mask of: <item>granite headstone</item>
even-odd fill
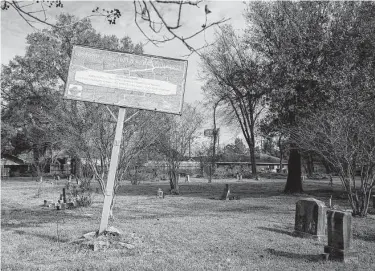
[[[320,240],[326,236],[326,214],[327,208],[323,202],[319,200],[312,198],[308,198],[300,200],[296,203],[295,224],[295,228],[294,235],[301,237],[308,238],[312,238]]]
[[[346,263],[351,262],[358,263],[358,257],[357,253],[352,248],[352,216],[350,212],[339,211],[335,210],[327,210],[327,219],[328,241],[328,245],[324,247],[324,252],[329,260],[337,260],[342,261]]]

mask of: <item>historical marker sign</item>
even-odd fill
[[[79,46],[74,46],[72,54],[64,97],[69,99],[134,108],[157,111],[175,114],[181,114],[187,70],[187,61],[184,60],[145,55],[140,55],[103,50]]]
[[[111,202],[113,198],[113,190],[119,155],[121,138],[126,111],[126,107],[157,111],[181,115],[187,70],[187,61],[183,60],[143,55],[138,55],[97,49],[79,46],[73,47],[64,97],[68,99],[120,106],[119,111],[114,141],[111,156],[99,233],[100,234],[107,230]]]

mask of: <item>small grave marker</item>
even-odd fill
[[[50,204],[52,204],[52,201],[44,200],[44,205],[45,207],[49,207]]]
[[[164,198],[164,194],[162,189],[160,187],[157,192],[157,197],[160,198]]]
[[[352,246],[352,216],[350,212],[346,212],[334,210],[327,210],[328,245],[324,247],[324,252],[327,258],[331,260],[337,260],[342,261],[346,263],[351,262],[358,263],[358,257],[357,252],[353,251]]]
[[[326,231],[326,212],[327,208],[323,202],[312,198],[300,200],[296,203],[295,228],[294,235],[301,237],[318,239],[319,240],[325,237]]]

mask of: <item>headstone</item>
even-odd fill
[[[44,205],[45,207],[49,207],[50,204],[52,204],[52,201],[48,200],[44,200]]]
[[[74,208],[74,203],[72,202],[68,202],[67,204],[67,208]]]
[[[294,235],[301,237],[318,239],[319,240],[325,237],[326,231],[326,214],[327,208],[323,202],[312,198],[306,198],[308,199],[299,200],[296,204],[295,224],[295,228]]]
[[[357,252],[353,251],[352,246],[352,228],[351,224],[352,220],[352,216],[350,212],[339,211],[335,210],[327,210],[328,245],[324,247],[324,252],[328,259],[333,260],[337,260],[342,261],[346,263],[351,262],[358,263],[358,257]]]
[[[65,210],[67,205],[66,203],[61,203],[60,206],[61,206],[61,210]]]
[[[190,182],[190,174],[189,176],[187,173],[185,182]]]
[[[157,192],[157,197],[160,198],[164,198],[164,194],[162,189],[160,187]]]
[[[230,193],[230,189],[229,184],[225,184],[225,187],[220,199],[221,200],[228,200],[229,198]]]

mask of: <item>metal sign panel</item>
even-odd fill
[[[91,48],[79,46],[74,46],[71,59],[64,97],[68,99],[114,105],[176,114],[181,114],[184,94],[187,69],[187,60],[176,59],[145,55],[139,55]]]

